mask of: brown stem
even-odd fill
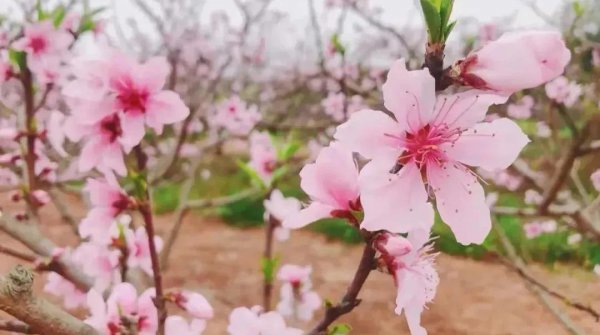
[[[150,195],[148,189],[148,181],[146,168],[147,158],[140,145],[133,148],[137,161],[137,167],[139,172],[144,174],[143,189],[142,194],[138,194],[139,200],[138,210],[142,216],[144,221],[144,225],[147,233],[150,254],[152,266],[154,283],[156,294],[154,302],[157,309],[158,323],[158,328],[157,335],[165,335],[165,322],[167,315],[162,279],[162,273],[160,267],[160,262],[155,242],[155,230],[151,205]]]
[[[32,292],[33,280],[33,273],[29,270],[21,266],[17,266],[5,277],[0,277],[0,309],[27,324],[33,333],[59,335],[97,335],[98,333],[92,328],[78,319],[54,305],[42,299],[35,297]]]
[[[23,88],[24,95],[25,111],[26,143],[25,159],[27,172],[28,184],[28,191],[30,192],[34,191],[37,187],[35,168],[36,155],[35,152],[35,143],[37,135],[36,133],[34,96],[33,85],[33,80],[31,71],[26,67],[21,68],[21,75],[20,77]]]
[[[449,68],[444,70],[444,56],[445,44],[441,43],[432,43],[428,42],[426,46],[426,50],[424,58],[424,67],[427,67],[431,75],[434,77],[436,86],[436,91],[441,91],[452,85],[453,81],[449,74]]]
[[[155,233],[152,212],[149,204],[147,201],[141,205],[139,210],[144,220],[146,230],[148,237],[150,253],[152,265],[154,282],[156,293],[156,297],[154,301],[157,308],[157,313],[159,322],[157,335],[164,335],[165,329],[165,322],[167,315],[162,282],[162,272],[161,274],[159,259],[154,239]]]
[[[360,304],[361,300],[357,298],[360,291],[369,275],[373,269],[374,263],[375,252],[368,240],[364,248],[362,257],[354,277],[343,298],[336,306],[327,306],[324,316],[315,328],[307,334],[310,335],[315,335],[326,334],[328,327],[340,317],[345,314],[351,312],[354,308]]]
[[[539,206],[539,212],[543,214],[547,212],[548,208],[555,199],[562,186],[568,178],[569,174],[578,155],[580,148],[585,141],[589,132],[589,127],[586,126],[583,131],[574,138],[569,150],[561,161],[559,166],[549,182],[549,186],[543,194],[543,198]]]
[[[263,254],[263,258],[266,262],[272,260],[273,254],[273,247],[274,231],[279,223],[272,215],[269,215],[266,223],[265,232],[265,244]],[[263,306],[266,312],[271,310],[272,293],[273,289],[272,278],[268,278],[265,274],[263,277]]]

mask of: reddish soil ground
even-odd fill
[[[441,282],[435,301],[423,315],[423,322],[430,335],[561,335],[570,333],[527,287],[519,277],[502,265],[440,255],[437,261]],[[250,306],[260,303],[261,296],[259,262],[263,241],[263,233],[260,228],[243,230],[189,215],[173,255],[171,266],[165,274],[167,287],[181,286],[202,292],[213,303],[216,313],[205,334],[212,335],[225,335],[228,314],[235,306]],[[293,232],[291,240],[275,246],[284,263],[304,265],[310,264],[314,267],[313,286],[324,297],[336,302],[343,293],[354,271],[361,253],[361,248],[327,240],[322,236],[306,231]],[[367,335],[408,334],[404,319],[393,313],[395,296],[394,287],[390,276],[373,272],[360,295],[364,302],[353,313],[340,319],[353,327],[352,334]],[[600,309],[600,278],[592,274],[569,268],[561,267],[559,271],[551,272],[535,265],[531,270],[547,285]],[[54,210],[45,209],[42,216],[45,222],[49,222],[44,228],[58,244],[67,244],[73,241],[69,228],[61,224],[50,224],[59,220]],[[571,317],[582,334],[600,334],[600,324],[587,315],[569,308],[553,300],[565,314]],[[0,254],[0,273],[5,273],[18,262]],[[159,217],[159,233],[165,233],[172,223],[172,216]],[[19,245],[0,233],[0,242],[19,249]],[[38,289],[43,285],[43,279],[38,277],[36,285]]]

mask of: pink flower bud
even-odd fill
[[[410,242],[405,238],[401,236],[397,235],[391,235],[391,234],[387,236],[387,239],[383,245],[383,247],[387,251],[389,255],[397,257],[403,256],[409,253],[413,248]]]
[[[200,294],[193,292],[183,291],[176,294],[176,304],[189,313],[193,317],[205,320],[210,319],[215,315],[213,309],[205,297]]]
[[[555,78],[562,74],[571,57],[571,54],[560,34],[552,31],[530,31],[526,32],[505,33],[497,40],[490,42],[455,65],[458,72],[458,78],[463,84],[477,88],[494,90],[509,93],[538,86]]]
[[[46,191],[42,190],[36,190],[31,193],[31,194],[34,200],[40,205],[44,205],[50,202],[50,197]]]

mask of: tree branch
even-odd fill
[[[96,331],[89,326],[60,308],[42,299],[34,297],[32,292],[33,278],[33,273],[29,270],[21,266],[17,266],[10,272],[6,278],[0,277],[0,309],[29,325],[30,333],[34,333],[58,335],[99,335]]]
[[[360,304],[361,300],[357,298],[360,291],[369,275],[373,269],[374,263],[375,251],[371,246],[369,240],[364,247],[363,254],[355,275],[342,300],[336,306],[327,306],[324,316],[316,327],[307,334],[310,335],[317,335],[326,334],[328,327],[340,317],[345,314],[351,312],[354,308]]]
[[[30,326],[24,323],[18,321],[8,320],[0,320],[0,330],[16,333],[27,334],[35,334],[35,333],[31,328]]]

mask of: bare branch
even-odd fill
[[[33,273],[29,270],[21,266],[17,266],[4,278],[0,277],[0,309],[29,325],[30,333],[34,333],[58,335],[99,335],[94,329],[73,316],[47,301],[33,296],[32,289],[34,277]]]

